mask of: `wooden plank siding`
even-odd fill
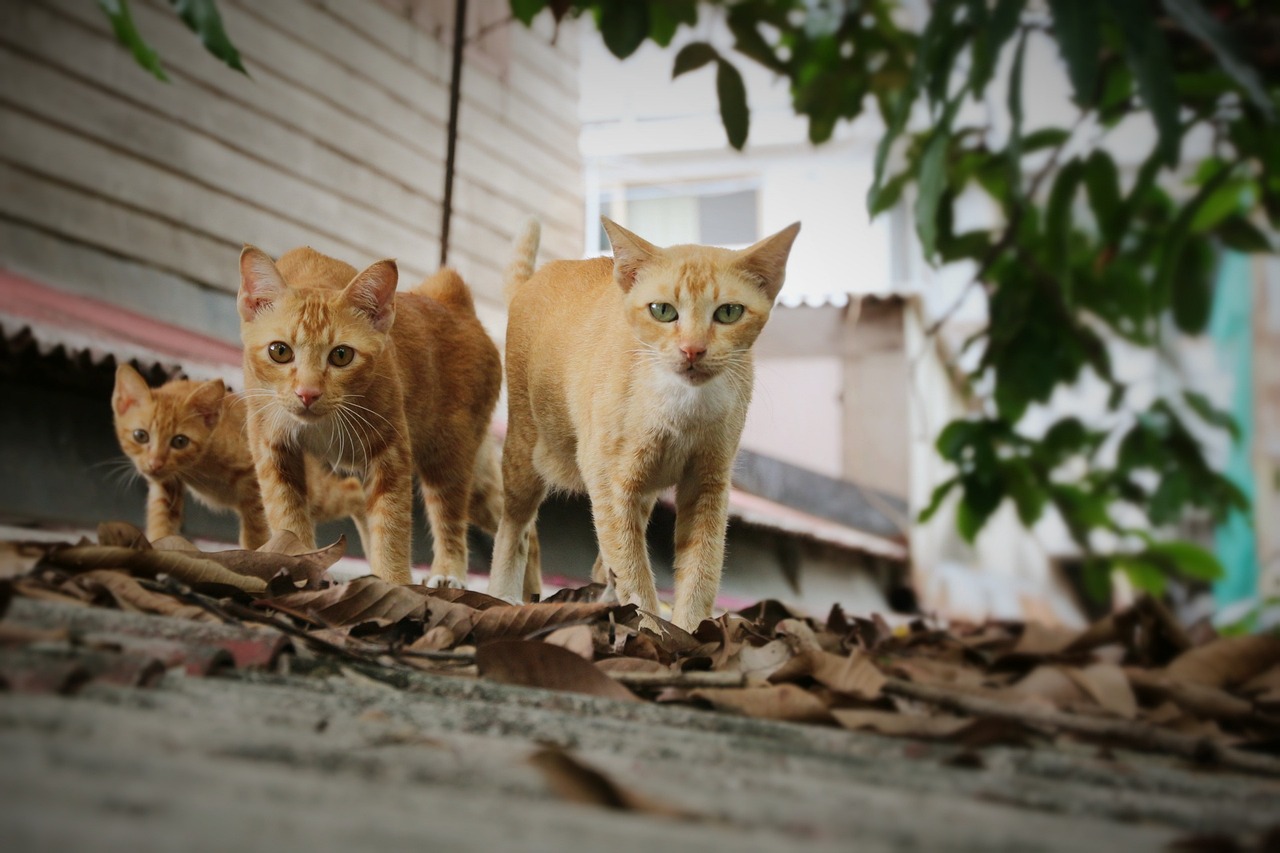
[[[438,263],[451,48],[375,0],[221,0],[218,8],[253,77],[234,73],[201,50],[191,34],[162,0],[136,0],[130,5],[138,28],[159,51],[172,83],[155,81],[117,44],[103,13],[85,0],[12,0],[0,4],[0,186],[0,267],[63,288],[97,296],[226,338],[235,336],[236,255],[245,241],[275,253],[306,244],[359,265],[387,255],[399,259],[404,287],[433,271]],[[547,25],[530,30],[511,24],[507,67],[474,61],[465,67],[449,257],[477,293],[483,319],[497,335],[503,330],[501,277],[514,235],[532,214],[544,224],[544,258],[582,255],[583,179],[577,143],[577,47],[573,30],[561,31],[553,46]]]

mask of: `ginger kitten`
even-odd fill
[[[506,346],[509,414],[503,461],[505,508],[495,543],[489,593],[512,600],[519,596],[529,534],[538,508],[550,488],[589,494],[600,552],[595,573],[614,583],[619,599],[656,615],[658,603],[644,532],[659,491],[675,485],[677,498],[674,623],[690,631],[710,615],[722,571],[731,471],[751,395],[753,379],[752,344],[764,326],[784,279],[785,265],[799,222],[741,251],[689,245],[659,248],[604,218],[615,257],[552,262],[533,272],[538,239],[536,222],[522,240],[508,274],[509,315]]]
[[[501,383],[500,353],[478,320],[468,287],[453,270],[442,270],[412,290],[396,294],[398,271],[393,260],[380,260],[362,271],[307,248],[293,249],[276,261],[252,246],[242,252],[239,298],[246,387],[250,396],[249,433],[271,531],[290,530],[309,544],[314,540],[313,519],[305,500],[304,451],[316,454],[334,467],[361,475],[365,485],[369,560],[374,575],[396,583],[409,583],[414,473],[419,477],[435,548],[431,586],[464,586],[467,561],[466,529],[474,486],[482,489],[472,515],[491,528],[501,511],[496,455],[486,449],[487,433]],[[487,465],[493,472],[476,477]]]
[[[122,449],[148,483],[146,535],[152,541],[180,532],[184,511],[184,487],[209,508],[234,510],[240,518],[240,546],[255,550],[268,540],[269,533],[254,465],[245,433],[246,405],[243,395],[228,394],[221,379],[202,382],[175,379],[153,390],[133,366],[123,363],[118,366],[112,400],[115,429]],[[326,521],[352,516],[364,540],[364,495],[359,480],[334,474],[313,457],[308,457],[309,502],[316,519]]]

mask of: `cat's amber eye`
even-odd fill
[[[132,434],[132,437],[134,441],[140,444],[146,444],[149,440],[149,435],[145,430],[139,429],[135,429]]]
[[[731,324],[740,319],[744,312],[744,306],[740,304],[726,304],[718,306],[714,313],[714,319],[718,322],[724,324]]]
[[[667,323],[675,321],[679,316],[674,306],[668,303],[658,303],[654,302],[648,306],[651,315],[660,322]]]
[[[190,442],[189,436],[178,434],[173,437],[170,442],[170,446],[175,449],[181,450],[188,446]]]
[[[342,367],[349,365],[353,359],[355,352],[351,346],[341,345],[334,348],[329,355],[329,362],[335,366]]]
[[[277,341],[270,344],[267,348],[268,353],[270,357],[274,362],[282,364],[287,363],[293,360],[293,352],[290,346],[283,342]]]

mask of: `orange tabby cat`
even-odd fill
[[[528,536],[537,511],[549,488],[586,493],[590,497],[600,553],[596,571],[614,584],[619,598],[653,615],[658,612],[656,589],[646,549],[645,529],[659,491],[675,485],[677,498],[674,623],[689,630],[710,615],[722,571],[731,467],[745,420],[753,382],[752,344],[765,324],[784,279],[785,265],[799,222],[742,251],[691,245],[658,248],[605,218],[615,258],[553,262],[532,273],[537,243],[536,223],[523,240],[508,275],[509,311],[506,350],[509,405],[508,433],[503,459],[505,510],[495,543],[489,593],[512,600],[519,596]]]
[[[474,501],[477,520],[500,515],[499,474],[476,477],[476,466],[496,468],[496,455],[486,450],[486,436],[502,379],[499,353],[477,318],[469,289],[453,270],[442,270],[411,291],[396,294],[398,271],[393,260],[378,261],[359,273],[349,265],[306,248],[291,250],[276,263],[255,247],[246,247],[241,256],[240,308],[246,386],[252,402],[248,429],[271,530],[290,530],[308,543],[314,539],[312,518],[305,500],[304,451],[314,453],[335,467],[362,475],[367,495],[368,555],[373,574],[392,582],[409,583],[414,473],[419,475],[436,552],[429,586],[464,586],[467,561],[466,527],[474,486],[488,490]]]
[[[146,535],[152,541],[181,532],[185,487],[202,502],[214,509],[233,509],[240,517],[240,545],[248,549],[257,549],[270,538],[254,465],[245,434],[246,406],[243,395],[228,395],[221,379],[202,382],[175,379],[153,390],[131,364],[119,364],[112,399],[115,428],[121,447],[148,483]],[[334,474],[313,457],[307,458],[311,512],[322,521],[352,516],[363,538],[364,496],[359,480]]]

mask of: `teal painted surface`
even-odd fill
[[[1252,295],[1251,259],[1247,256],[1228,251],[1222,258],[1208,333],[1214,342],[1220,367],[1230,375],[1233,385],[1229,408],[1240,428],[1240,438],[1232,444],[1227,460],[1225,474],[1242,490],[1252,503],[1255,496],[1251,450],[1253,442],[1253,396]],[[1258,600],[1258,564],[1256,538],[1251,515],[1234,510],[1232,516],[1215,530],[1215,551],[1225,570],[1225,577],[1214,585],[1214,595],[1218,610],[1235,609]]]

